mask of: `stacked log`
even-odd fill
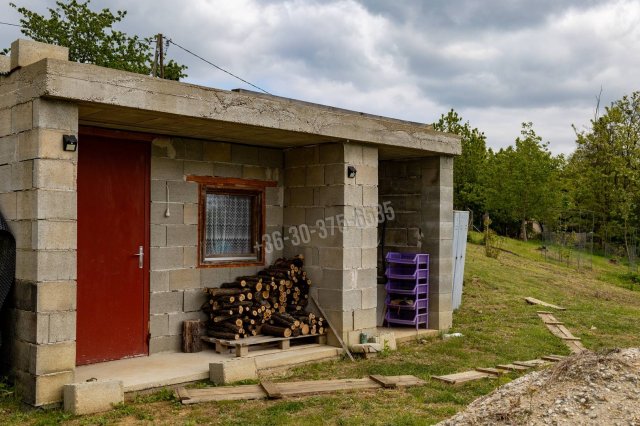
[[[220,288],[205,288],[208,299],[201,308],[210,318],[206,323],[206,331],[209,336],[227,340],[233,340],[260,334],[282,337],[288,337],[313,334],[325,334],[324,319],[306,311],[309,301],[309,290],[311,282],[303,268],[303,256],[297,256],[291,259],[277,259],[272,265],[252,276],[237,277],[233,282],[223,283]]]

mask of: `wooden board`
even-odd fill
[[[507,372],[504,370],[488,367],[479,367],[474,370],[476,370],[485,373],[491,374],[497,376],[503,375]]]
[[[552,361],[558,361],[564,357],[556,355],[542,356],[541,359],[537,359],[525,361],[516,361],[510,364],[505,364],[499,365],[495,368],[482,367],[478,367],[474,370],[442,376],[432,376],[432,378],[438,380],[451,384],[463,383],[468,381],[477,380],[485,378],[496,377],[513,371],[518,372],[525,371],[531,368],[535,368],[544,365],[549,364],[550,360],[546,359],[550,357]]]
[[[563,341],[567,345],[571,352],[575,354],[580,353],[586,350],[586,349],[580,341],[566,340]]]
[[[570,349],[572,353],[580,353],[586,350],[579,338],[573,335],[569,329],[568,329],[551,314],[547,312],[541,311],[537,314],[543,321],[545,325],[553,335],[562,339],[565,344]]]
[[[562,307],[542,301],[538,299],[531,297],[526,297],[525,299],[527,303],[534,305],[539,305],[563,311],[567,309],[563,307]]]
[[[189,397],[180,401],[185,405],[214,401],[243,400],[266,399],[267,395],[261,385],[243,385],[241,386],[234,386],[230,387],[224,386],[212,388],[190,389],[180,388],[180,392]]]
[[[269,399],[281,399],[283,396],[279,389],[278,385],[270,381],[265,380],[260,383],[262,387],[267,395]]]
[[[541,312],[537,312],[538,315],[546,325],[548,322],[549,324],[553,323],[557,323],[559,322],[552,314],[548,312],[544,312],[540,311]]]
[[[369,377],[358,379],[323,380],[274,383],[266,381],[259,385],[225,386],[197,389],[178,388],[176,393],[181,402],[186,405],[214,401],[264,399],[275,395],[279,397],[287,397],[311,395],[340,391],[375,389],[386,387],[397,387],[418,386],[427,384],[422,380],[410,375],[400,376],[377,376],[380,382]],[[380,381],[387,383],[383,386]]]
[[[497,376],[495,374],[474,370],[464,372],[441,376],[432,376],[432,378],[441,381],[451,384],[457,384],[466,382],[476,380],[487,378],[494,378]]]
[[[512,364],[502,364],[497,366],[497,368],[509,371],[525,371],[532,367],[529,367],[520,365]]]
[[[533,368],[544,365],[548,364],[549,363],[540,359],[534,359],[536,360],[522,361],[514,361],[513,364],[531,368]]]
[[[377,382],[386,388],[395,388],[397,387],[397,383],[392,380],[387,379],[387,377],[380,375],[370,375],[369,377],[373,380]]]
[[[553,362],[558,362],[566,358],[565,356],[555,355],[552,354],[550,355],[543,356],[541,357],[544,361],[545,360]]]

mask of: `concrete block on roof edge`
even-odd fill
[[[68,47],[59,46],[38,42],[32,40],[18,39],[11,43],[11,50],[10,69],[13,70],[19,67],[24,67],[41,60],[47,58],[68,61],[69,51]]]

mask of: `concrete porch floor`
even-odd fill
[[[196,381],[209,379],[209,364],[234,359],[234,354],[219,354],[209,348],[197,353],[160,353],[147,356],[125,359],[76,367],[75,374],[75,382],[84,382],[94,378],[100,380],[122,380],[125,393],[136,392],[176,385]],[[329,346],[317,344],[294,346],[287,350],[269,349],[250,351],[247,357],[254,358],[258,371],[274,368],[286,367],[309,362],[326,360],[338,357],[342,353],[341,349]]]
[[[76,367],[75,382],[84,382],[94,378],[100,380],[122,380],[125,393],[131,393],[209,379],[209,364],[233,359],[236,356],[232,353],[217,354],[213,349],[206,348],[200,353],[161,353],[145,356]],[[254,359],[258,371],[291,366],[299,364],[336,358],[342,354],[342,349],[319,344],[293,346],[287,350],[273,349],[252,350],[246,357]],[[440,331],[410,328],[388,327],[377,327],[378,334],[393,333],[397,344],[409,342],[421,337],[437,336]]]

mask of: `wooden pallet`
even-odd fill
[[[215,338],[204,335],[201,339],[206,342],[215,345],[215,351],[218,353],[223,353],[234,349],[236,357],[242,357],[248,355],[249,348],[253,346],[259,346],[276,345],[278,349],[284,350],[290,348],[291,340],[307,340],[312,343],[326,344],[326,335],[314,334],[310,334],[293,337],[254,336],[237,340],[228,340]]]
[[[376,375],[360,379],[346,379],[288,382],[276,383],[269,381],[264,381],[259,385],[226,386],[197,389],[177,388],[176,395],[183,405],[187,405],[205,402],[233,400],[276,399],[298,396],[314,395],[339,391],[345,391],[403,387],[423,385],[427,383],[411,375],[395,376],[380,376]]]

